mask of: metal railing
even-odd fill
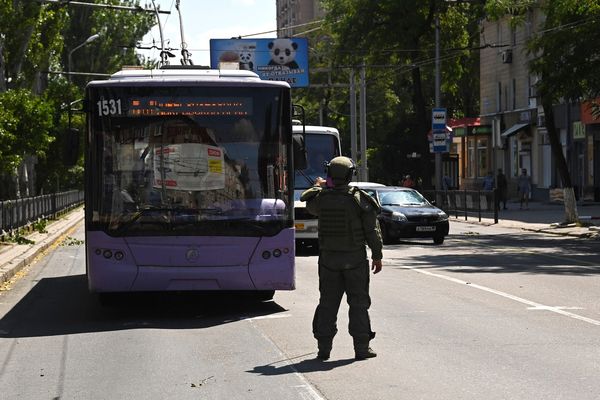
[[[455,215],[456,219],[464,216],[465,219],[477,217],[480,222],[483,217],[493,217],[494,223],[498,223],[498,199],[496,190],[488,191],[458,190],[448,190],[444,191],[430,190],[425,190],[421,193],[430,201],[450,215]]]
[[[73,190],[73,191],[62,192],[13,200],[0,201],[0,228],[2,234],[14,231],[23,228],[40,219],[55,218],[60,214],[78,206],[82,204],[84,199],[84,191]]]

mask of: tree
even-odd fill
[[[37,157],[44,157],[50,144],[54,139],[50,134],[52,123],[53,110],[50,103],[32,93],[26,89],[17,89],[0,93],[0,174],[13,175],[27,154]],[[3,197],[10,196],[10,192],[0,193]],[[15,190],[18,192],[19,183],[17,179]],[[2,191],[6,191],[7,181]]]
[[[135,44],[150,30],[155,18],[154,13],[107,9],[66,2],[50,3],[28,0],[0,0],[0,101],[8,106],[0,112],[0,186],[3,190],[1,197],[15,197],[19,191],[6,192],[16,176],[14,170],[25,159],[31,159],[28,155],[37,157],[37,189],[48,191],[80,184],[82,171],[81,164],[73,169],[63,162],[63,144],[66,132],[70,124],[83,130],[84,122],[82,116],[68,113],[69,104],[83,97],[83,89],[89,78],[77,77],[71,85],[64,76],[49,73],[68,69],[68,53],[94,33],[100,33],[102,38],[78,50],[73,60],[73,70],[85,72],[114,73],[124,64],[141,64],[135,53]],[[139,6],[139,0],[110,0],[102,2],[118,5]],[[50,117],[46,114],[50,109]]]
[[[370,163],[380,180],[396,184],[401,174],[413,169],[423,176],[426,183],[431,181],[432,172],[429,145],[426,134],[431,127],[431,110],[434,105],[434,22],[437,14],[440,18],[443,33],[442,38],[442,103],[454,116],[471,115],[478,110],[478,92],[477,79],[471,78],[478,75],[478,53],[474,47],[478,39],[477,20],[483,10],[480,4],[461,3],[450,6],[445,2],[431,0],[420,2],[408,2],[392,0],[371,1],[365,0],[325,0],[327,29],[331,34],[335,48],[332,64],[357,66],[364,62],[367,66],[368,98],[369,153],[375,157]],[[411,164],[405,155],[414,152],[422,155],[417,164]]]
[[[565,221],[569,223],[578,222],[577,206],[568,166],[562,150],[559,133],[555,125],[554,112],[554,105],[561,101],[576,102],[588,99],[594,99],[600,94],[600,56],[600,32],[597,27],[600,16],[600,2],[596,0],[554,0],[550,1],[492,0],[488,2],[487,9],[492,18],[509,17],[514,25],[523,24],[526,13],[539,6],[545,17],[536,34],[527,43],[528,51],[532,58],[529,64],[530,71],[536,74],[540,78],[537,89],[544,112],[549,140],[564,191]]]

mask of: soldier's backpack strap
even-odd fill
[[[375,211],[375,213],[379,213],[381,209],[380,205],[377,199],[370,195],[366,192],[356,187],[351,187],[350,192],[353,196],[359,206],[364,212]]]

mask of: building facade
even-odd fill
[[[548,137],[543,109],[538,102],[536,91],[537,77],[529,72],[528,63],[531,57],[524,48],[537,27],[541,26],[544,16],[540,9],[534,8],[528,14],[524,24],[516,28],[511,26],[507,18],[497,21],[483,21],[480,39],[481,50],[480,55],[480,134],[467,135],[464,157],[468,166],[465,171],[464,182],[467,187],[475,187],[488,170],[502,169],[509,180],[509,195],[516,195],[516,179],[522,169],[526,169],[532,180],[532,198],[541,201],[552,200],[555,193],[562,193],[562,187]],[[584,105],[563,103],[554,106],[555,122],[560,132],[560,139],[577,199],[581,201],[600,201],[599,184],[600,156],[600,120],[594,118]]]
[[[309,30],[310,26],[304,25],[317,20],[322,19],[325,15],[319,0],[276,0],[276,12],[278,37],[291,37]]]

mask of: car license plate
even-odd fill
[[[305,225],[302,223],[295,223],[295,229],[298,230],[303,230],[305,229]]]
[[[417,232],[422,232],[435,231],[436,229],[436,227],[434,226],[417,226],[416,229]]]

